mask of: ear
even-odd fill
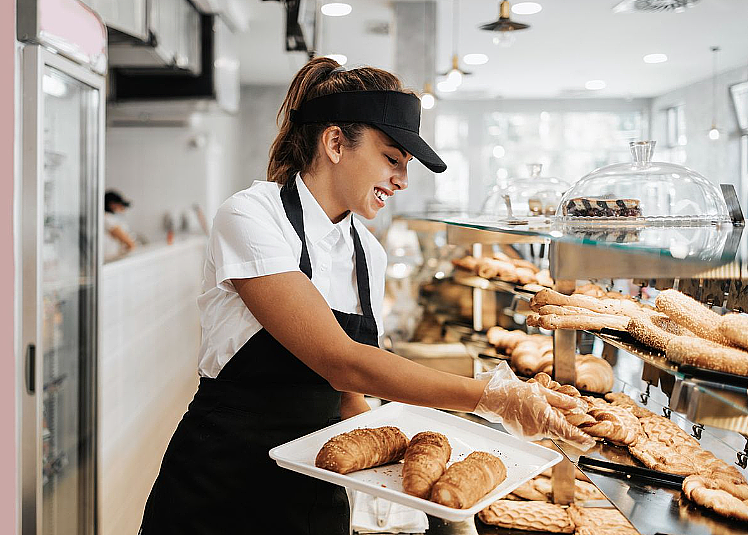
[[[321,142],[324,153],[331,162],[335,164],[339,163],[342,155],[343,145],[343,134],[340,127],[333,125],[324,130],[321,136]]]

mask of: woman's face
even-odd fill
[[[344,149],[339,162],[335,170],[338,177],[336,181],[336,189],[340,196],[340,200],[346,209],[368,219],[374,218],[396,192],[408,187],[407,163],[413,157],[401,148],[388,136],[376,128],[371,127],[364,130],[359,142],[355,147]]]

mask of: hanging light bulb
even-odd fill
[[[421,105],[423,109],[429,110],[433,108],[436,103],[436,99],[433,93],[430,83],[426,83],[424,87],[424,91],[421,97]]]
[[[493,44],[505,48],[507,48],[513,45],[516,40],[515,34],[511,32],[501,32],[496,36],[492,40]]]
[[[713,140],[718,140],[720,136],[719,130],[717,129],[715,125],[713,125],[708,134],[709,139],[715,141]]]

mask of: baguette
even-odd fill
[[[748,315],[732,313],[721,317],[718,329],[721,334],[732,344],[740,347],[744,349],[748,349]]]
[[[674,321],[692,332],[697,336],[724,345],[731,345],[728,339],[720,332],[721,316],[694,299],[676,290],[670,289],[662,292],[656,297],[655,304],[658,310],[664,313]]]
[[[348,473],[398,461],[403,458],[408,442],[407,438],[398,428],[389,426],[370,429],[366,428],[356,429],[333,437],[326,442],[317,454],[315,461],[315,466],[342,474]]]
[[[645,317],[635,317],[630,320],[627,326],[627,331],[634,338],[640,342],[648,346],[663,352],[666,351],[667,346],[670,341],[679,336],[683,336],[694,335],[692,333],[666,316],[660,315],[652,315]]]
[[[403,489],[407,494],[428,500],[433,484],[442,476],[451,455],[451,447],[446,436],[436,432],[427,431],[416,434],[411,440],[404,455],[403,474]]]
[[[452,464],[433,486],[430,500],[445,506],[460,509],[469,508],[490,492],[506,478],[506,468],[501,460],[496,456],[486,452],[472,452],[463,460]]]
[[[584,308],[602,314],[622,315],[631,314],[640,314],[644,310],[636,302],[622,299],[600,299],[587,295],[579,294],[565,295],[550,289],[544,289],[535,294],[531,300],[530,305],[533,310],[538,311],[541,306],[546,305],[571,306]]]
[[[550,314],[542,315],[533,314],[527,316],[527,325],[532,326],[534,325],[542,328],[551,330],[558,329],[583,330],[591,330],[598,331],[604,328],[621,331],[625,331],[630,319],[626,316],[605,314],[589,315],[564,315]]]
[[[748,352],[716,343],[705,339],[690,337],[677,337],[669,342],[666,349],[666,357],[675,362],[748,377]]]

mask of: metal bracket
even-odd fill
[[[692,436],[698,440],[700,440],[702,436],[702,432],[704,429],[704,425],[702,424],[694,424],[692,427]]]
[[[667,407],[663,407],[662,411],[665,418],[670,419],[671,415],[671,409]]]
[[[640,394],[640,401],[643,405],[647,405],[649,397],[650,397],[650,391],[651,383],[647,383],[647,385],[646,389],[644,393]]]
[[[748,468],[748,436],[744,435],[744,438],[746,438],[746,444],[744,450],[741,452],[737,452],[737,459],[736,464],[744,469]]]

